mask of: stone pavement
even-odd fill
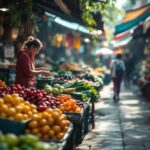
[[[95,121],[96,119],[96,124],[95,129],[91,130],[85,137],[82,143],[75,149],[78,150],[150,150],[150,122],[148,119],[150,115],[150,102],[142,100],[141,98],[137,97],[138,92],[132,88],[132,90],[130,89],[123,89],[122,87],[121,97],[120,95],[121,100],[118,102],[114,102],[112,98],[113,96],[112,89],[112,85],[111,85],[104,87],[103,91],[101,91],[101,101],[95,104],[96,108],[95,110],[96,114]]]

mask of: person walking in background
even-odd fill
[[[125,63],[126,72],[125,77],[125,87],[128,88],[130,87],[131,76],[134,69],[134,63],[133,58],[129,55],[128,51],[125,55],[124,61]]]
[[[122,61],[122,56],[123,55],[120,54],[116,55],[116,59],[112,60],[110,67],[111,71],[111,75],[113,83],[114,93],[114,100],[119,100],[120,98],[119,96],[120,92],[120,88],[122,80],[125,74],[125,64],[123,60]]]

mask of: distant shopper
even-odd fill
[[[33,37],[29,37],[24,43],[22,48],[18,55],[16,67],[16,83],[26,87],[31,87],[35,86],[35,76],[40,75],[40,74],[43,75],[47,76],[49,75],[49,71],[45,68],[35,68],[35,66],[34,61],[35,57],[38,53],[42,47],[42,44],[40,40]]]
[[[122,56],[123,55],[119,54],[115,57],[117,58],[113,60],[110,67],[111,69],[111,73],[114,89],[114,100],[119,100],[120,98],[119,99],[120,89],[121,83],[125,73],[125,65],[123,59],[122,61]]]
[[[133,58],[128,54],[130,53],[126,53],[125,56],[124,60],[125,64],[126,71],[125,80],[125,84],[126,88],[129,88],[130,87],[131,77],[132,73],[134,69],[134,63]]]

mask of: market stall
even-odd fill
[[[89,131],[89,130],[95,126],[94,121],[94,108],[95,103],[99,98],[99,91],[103,88],[103,83],[102,74],[98,76],[91,73],[92,71],[87,66],[82,68],[79,64],[61,64],[57,69],[57,71],[51,70],[51,76],[48,77],[40,76],[37,79],[36,89],[32,87],[28,88],[15,84],[8,85],[4,81],[0,81],[0,103],[3,105],[0,105],[0,128],[2,136],[6,137],[11,133],[18,141],[22,140],[22,137],[26,139],[30,138],[37,139],[37,141],[33,142],[31,148],[36,147],[42,141],[41,146],[44,142],[45,145],[48,144],[47,146],[54,147],[53,149],[65,149],[67,148],[72,149],[76,146],[81,143],[84,137]],[[19,142],[18,142],[12,146],[8,141],[3,143],[9,147],[22,147],[22,144],[20,146]],[[24,142],[23,146],[31,144]],[[67,145],[68,142],[72,144]]]

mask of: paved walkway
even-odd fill
[[[137,91],[132,88],[132,90],[130,89],[124,90],[126,89],[122,89],[121,98],[121,100],[117,103],[115,103],[112,99],[113,94],[112,91],[112,85],[110,85],[105,87],[101,93],[101,98],[102,100],[100,102],[96,103],[96,125],[95,129],[94,129],[86,135],[83,142],[75,149],[80,150],[150,150],[150,121],[149,123],[148,118],[150,115],[150,102],[142,100],[136,96],[137,92]]]

